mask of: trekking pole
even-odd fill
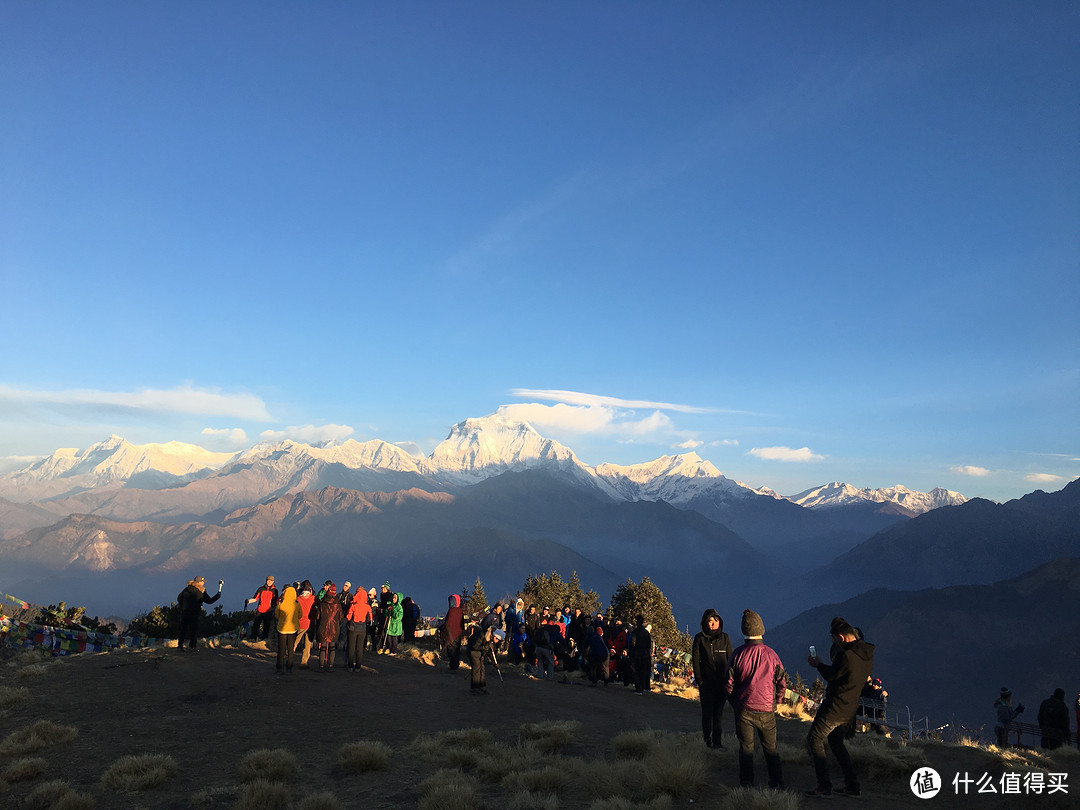
[[[495,669],[500,678],[500,682],[503,683],[504,681],[494,650],[494,648],[489,648]]]

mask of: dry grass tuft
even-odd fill
[[[22,805],[31,810],[47,810],[54,807],[64,798],[69,795],[75,795],[74,791],[65,780],[53,780],[37,786],[25,799]]]
[[[18,756],[33,753],[49,746],[70,742],[78,735],[78,730],[74,727],[57,724],[47,720],[39,720],[31,726],[16,730],[7,736],[0,744],[0,756]]]
[[[122,757],[111,764],[102,775],[101,783],[104,788],[120,792],[131,792],[147,790],[163,783],[178,771],[177,762],[170,756],[162,754],[147,754],[145,755],[133,755]]]
[[[28,700],[30,696],[30,692],[28,688],[24,687],[18,687],[0,686],[0,709],[8,708]]]
[[[293,810],[342,810],[344,806],[338,798],[333,793],[327,792],[320,792],[308,796],[298,802],[293,806]]]
[[[523,724],[518,731],[521,739],[530,742],[543,752],[552,753],[572,743],[580,732],[582,725],[579,721],[547,721],[539,723],[531,723]]]
[[[916,769],[929,763],[924,752],[920,746],[910,746],[901,741],[882,738],[873,735],[863,734],[850,741],[848,747],[857,770],[860,774],[865,773],[867,779],[908,776]]]
[[[557,792],[565,787],[569,779],[569,775],[566,769],[555,765],[547,765],[537,769],[534,764],[533,769],[516,770],[507,774],[501,781],[502,787],[509,793],[529,792],[538,794],[552,792]]]
[[[48,664],[42,663],[36,663],[20,669],[17,674],[20,679],[31,679],[45,674],[48,670]]]
[[[256,779],[244,785],[238,798],[233,806],[235,810],[287,810],[290,800],[290,792],[289,788],[278,782],[269,781],[265,779]]]
[[[617,758],[643,759],[655,753],[660,745],[658,734],[650,730],[629,730],[620,733],[612,739],[611,746]]]
[[[646,802],[636,802],[624,797],[615,796],[595,800],[589,806],[588,810],[669,810],[674,805],[670,796],[660,796]]]
[[[587,788],[592,797],[596,799],[640,799],[644,768],[641,762],[636,760],[615,760],[598,769],[594,768],[588,777]]]
[[[800,806],[799,793],[792,791],[770,789],[738,788],[730,791],[717,806],[718,810],[798,810]]]
[[[189,807],[201,809],[207,806],[220,806],[220,802],[237,795],[241,789],[237,786],[228,785],[224,786],[210,786],[193,793],[189,802]]]
[[[478,794],[477,783],[457,771],[444,770],[436,771],[433,776],[421,783],[422,797],[417,806],[421,810],[473,810],[481,804]]]
[[[34,648],[34,649],[22,651],[16,655],[8,662],[8,666],[13,667],[21,667],[46,661],[51,658],[51,653],[41,648]]]
[[[478,775],[485,781],[494,783],[501,782],[503,778],[514,771],[527,770],[536,767],[538,762],[545,757],[532,743],[520,743],[516,746],[504,748],[492,746],[475,762],[475,769]]]
[[[687,735],[664,735],[663,742],[654,754],[643,761],[644,779],[642,789],[646,798],[651,799],[666,794],[679,801],[691,797],[707,784],[707,762],[705,753],[695,739]]]
[[[47,765],[46,759],[41,758],[25,757],[14,761],[5,768],[2,774],[2,779],[9,783],[34,780],[46,772]]]
[[[391,754],[390,747],[380,741],[370,741],[365,740],[344,744],[339,750],[339,764],[350,773],[363,773],[371,771],[383,770],[388,767]]]
[[[507,810],[558,810],[559,806],[558,796],[553,793],[541,793],[526,791],[518,792],[510,796],[505,806]]]
[[[240,778],[246,782],[262,781],[273,782],[289,781],[298,775],[300,770],[298,761],[293,753],[285,749],[257,749],[246,754],[240,762],[239,771]]]
[[[51,806],[51,810],[92,810],[95,806],[95,801],[92,796],[71,791],[63,795],[56,803]]]

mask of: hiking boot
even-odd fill
[[[831,788],[823,788],[817,785],[815,788],[804,792],[804,796],[811,798],[831,798],[832,794]]]
[[[846,786],[835,791],[836,794],[849,797],[859,797],[861,794],[861,788],[851,788]]]

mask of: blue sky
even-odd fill
[[[0,454],[8,468],[63,446],[84,447],[115,432],[137,443],[180,440],[223,451],[270,438],[388,440],[428,453],[454,422],[504,409],[572,448],[587,463],[633,463],[693,449],[731,477],[788,494],[835,479],[861,486],[943,487],[1001,500],[1060,487],[1080,473],[1080,50],[1080,8],[1073,2],[394,3],[3,3],[0,9]]]

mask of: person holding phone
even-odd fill
[[[214,603],[220,598],[224,580],[219,580],[219,588],[217,593],[212,596],[207,596],[205,588],[205,577],[197,576],[187,584],[177,597],[177,601],[181,611],[180,626],[178,634],[178,648],[183,651],[185,638],[190,641],[190,647],[193,652],[197,651],[196,644],[199,618],[202,612],[202,605]]]
[[[846,786],[836,792],[849,796],[860,796],[861,787],[848,752],[844,744],[845,726],[854,719],[862,689],[868,677],[872,676],[875,645],[860,639],[854,627],[846,622],[832,624],[831,631],[835,653],[832,663],[826,664],[814,654],[808,656],[808,663],[816,668],[827,685],[824,698],[819,707],[807,738],[807,743],[814,766],[817,782],[815,788],[804,794],[809,797],[825,797],[833,793],[825,749],[826,741],[833,752],[841,768]]]

